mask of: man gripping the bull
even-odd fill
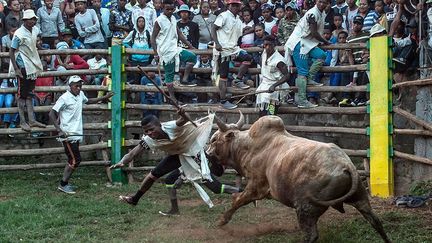
[[[275,91],[276,87],[281,86],[281,88],[286,89],[289,87],[288,82],[290,75],[284,58],[275,48],[275,44],[276,40],[273,36],[269,35],[264,38],[263,46],[264,50],[262,55],[261,70],[261,77],[262,79],[257,89],[257,92],[264,91],[268,92],[257,93],[256,104],[260,111],[260,117],[267,115],[276,115],[281,102],[288,94],[288,90],[280,91]]]
[[[316,75],[324,63],[327,54],[317,46],[321,44],[331,44],[321,36],[324,29],[324,23],[326,15],[325,10],[329,3],[329,0],[316,0],[316,5],[305,13],[305,15],[300,19],[291,35],[285,45],[285,50],[286,56],[290,61],[290,55],[292,54],[297,70],[296,86],[298,87],[297,99],[296,100],[298,108],[313,108],[317,106],[308,101],[306,95],[306,84],[320,86],[321,84],[314,81]]]
[[[213,205],[205,192],[195,181],[204,181],[204,185],[215,193],[231,193],[239,192],[239,188],[224,185],[217,181],[211,173],[207,163],[207,159],[204,151],[204,147],[207,143],[210,135],[214,117],[213,113],[197,121],[197,127],[194,126],[184,118],[184,111],[181,107],[178,111],[179,117],[176,121],[170,121],[161,123],[156,116],[152,115],[144,117],[141,123],[144,132],[144,136],[137,146],[122,158],[119,162],[111,167],[111,169],[121,168],[130,162],[144,150],[153,149],[160,149],[168,154],[144,179],[139,190],[132,196],[120,196],[119,200],[132,205],[136,205],[140,199],[151,187],[157,179],[171,172],[172,172],[166,179],[166,183],[171,202],[171,209],[167,212],[159,212],[164,215],[179,214],[176,193],[176,181],[180,175],[180,171],[184,174],[187,180],[190,180],[206,203],[212,208]]]

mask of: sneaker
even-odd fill
[[[312,86],[323,86],[323,83],[319,83],[312,80],[308,80],[307,85]]]
[[[229,110],[237,108],[237,105],[230,103],[232,102],[226,101],[225,102],[221,102],[222,107],[225,109]]]
[[[243,83],[243,81],[239,80],[234,80],[233,83],[233,87],[241,89],[249,89],[250,87],[250,86]]]
[[[119,201],[126,203],[130,205],[135,206],[137,205],[137,202],[134,201],[131,196],[119,196]]]
[[[404,58],[393,58],[393,61],[404,65],[406,64],[406,62]]]
[[[358,104],[357,102],[357,106],[362,106],[366,105],[367,101],[363,99],[359,99]]]
[[[352,107],[353,106],[358,106],[358,103],[361,101],[357,98],[355,99],[350,103]]]
[[[209,99],[207,103],[208,104],[216,104],[217,102],[213,99]]]
[[[178,85],[181,86],[189,87],[193,87],[197,86],[197,84],[192,82],[179,82]]]
[[[306,109],[318,107],[318,105],[316,104],[314,104],[306,100],[307,101],[299,102],[297,106],[299,108]]]
[[[340,106],[338,107],[344,107],[351,106],[351,102],[350,104],[349,99],[345,98],[341,101],[340,101],[338,105]]]
[[[74,194],[76,193],[73,189],[71,185],[67,184],[69,185],[62,186],[60,185],[58,186],[58,190],[59,190],[65,193],[70,194]]]
[[[350,87],[357,86],[357,84],[353,82],[350,82],[350,83],[346,85],[346,87]]]
[[[177,211],[171,211],[171,210],[167,212],[159,211],[159,215],[160,214],[164,216],[175,216],[181,214]]]

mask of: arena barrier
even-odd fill
[[[323,46],[324,49],[369,48],[371,55],[369,63],[360,65],[329,67],[322,67],[322,72],[337,72],[370,71],[370,85],[349,87],[335,86],[307,87],[307,91],[318,92],[370,92],[370,104],[366,107],[318,107],[310,109],[299,109],[295,107],[280,106],[279,114],[326,114],[369,115],[370,126],[363,128],[311,126],[285,126],[288,132],[329,133],[351,134],[370,137],[370,148],[366,150],[344,150],[350,157],[363,157],[365,170],[361,171],[361,175],[370,177],[370,187],[372,195],[387,197],[393,195],[393,157],[398,157],[404,159],[426,164],[432,164],[432,160],[393,150],[392,137],[399,134],[418,136],[432,136],[432,125],[397,107],[393,107],[391,90],[414,85],[430,85],[432,80],[421,80],[392,84],[391,71],[391,52],[387,37],[372,38],[368,44],[351,44]],[[122,170],[119,169],[109,172],[108,165],[118,163],[128,147],[136,146],[138,140],[127,139],[127,128],[136,128],[140,126],[140,121],[132,121],[126,120],[127,110],[157,110],[165,112],[175,112],[175,108],[169,105],[149,105],[126,103],[126,92],[157,92],[156,88],[147,86],[126,84],[126,72],[139,72],[138,67],[126,67],[126,56],[132,54],[154,54],[152,50],[145,51],[132,49],[127,49],[122,46],[114,46],[107,50],[44,50],[39,52],[40,55],[73,54],[94,54],[109,55],[112,61],[109,68],[98,70],[81,70],[51,71],[43,72],[40,76],[53,76],[88,75],[103,74],[110,75],[113,81],[111,86],[83,85],[83,91],[112,91],[116,93],[108,104],[85,105],[83,110],[100,111],[111,113],[111,121],[99,123],[84,123],[84,132],[98,130],[106,132],[107,141],[100,141],[99,143],[82,145],[80,151],[98,151],[102,152],[103,161],[82,161],[81,166],[105,166],[109,181],[127,183],[127,175],[134,171],[148,170],[153,167],[135,167],[131,166]],[[0,157],[44,155],[64,152],[62,147],[55,148],[0,150]],[[225,110],[215,105],[205,105],[196,106],[190,105],[184,109],[188,112],[201,113],[210,110],[215,111],[219,114],[238,114],[239,109],[245,114],[257,114],[257,110],[253,108],[242,107],[234,110]],[[0,165],[0,171],[40,169],[63,167],[64,163],[47,163],[27,165]],[[393,128],[392,117],[393,112],[399,114],[425,129],[413,129]],[[175,87],[175,92],[182,93],[219,93],[218,87]],[[35,91],[54,92],[65,92],[67,86],[53,86],[51,87],[36,87]],[[13,134],[27,134],[19,128],[0,129],[0,135]],[[245,94],[256,90],[252,88],[246,91],[228,88],[228,92],[234,94]],[[36,128],[31,132],[55,132],[53,125],[46,128]],[[0,114],[13,113],[17,112],[17,108],[0,108]],[[51,106],[35,107],[35,112],[50,112]],[[211,73],[211,69],[193,69],[193,73]],[[16,93],[16,88],[0,89],[0,93]],[[158,67],[142,67],[144,71],[158,72]],[[192,50],[197,54],[211,54],[211,50]],[[249,52],[260,52],[261,48],[254,47],[245,49]],[[259,73],[260,69],[256,68],[250,68],[250,73]],[[11,78],[7,73],[1,73],[0,78]],[[8,53],[0,53],[0,57],[8,57]],[[235,72],[237,68],[232,68],[230,72]],[[297,87],[291,87],[294,92]],[[251,126],[247,123],[245,129]]]

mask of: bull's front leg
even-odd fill
[[[222,226],[228,223],[237,209],[254,201],[262,199],[267,196],[268,192],[269,192],[268,187],[264,188],[260,188],[262,189],[258,191],[256,185],[252,186],[251,187],[249,183],[248,184],[243,192],[233,194],[233,199],[231,208],[224,212],[220,219],[218,223],[219,226]]]

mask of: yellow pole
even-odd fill
[[[393,169],[393,163],[392,159],[393,153],[392,134],[393,130],[392,115],[392,61],[392,53],[389,44],[390,39],[386,36],[372,37],[369,42],[370,52],[370,58],[369,62],[370,72],[370,82],[369,86],[370,96],[370,105],[367,107],[370,115],[370,125],[368,132],[370,139],[370,147],[369,151],[370,163],[370,179],[371,195],[385,198],[393,195],[394,186]]]

